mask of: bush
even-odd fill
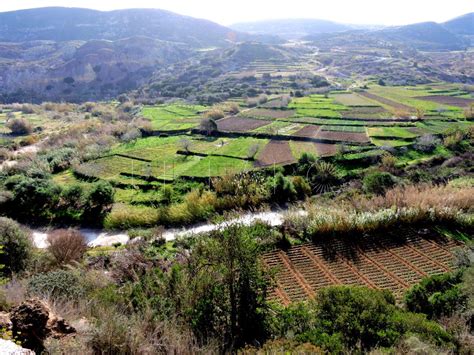
[[[288,202],[294,200],[297,194],[294,186],[291,180],[287,178],[280,172],[275,175],[273,179],[269,180],[268,190],[272,193],[272,199],[279,202]]]
[[[360,347],[362,349],[370,349],[377,345],[389,345],[393,344],[399,335],[396,331],[391,329],[390,318],[394,311],[395,300],[389,292],[372,290],[361,287],[343,287],[332,287],[322,290],[317,297],[318,311],[316,316],[319,324],[323,326],[324,333],[333,334],[341,334],[345,344],[350,348]]]
[[[205,118],[201,120],[200,125],[200,129],[207,132],[206,133],[207,135],[211,135],[214,132],[218,130],[218,128],[217,124],[214,119],[210,118]]]
[[[461,290],[462,274],[463,273],[459,272],[454,274],[450,274],[436,275],[425,279],[417,285],[416,285],[405,295],[405,300],[408,310],[419,313],[424,313],[430,318],[439,318],[442,316],[451,316],[457,310],[463,307],[468,300],[463,295]]]
[[[386,190],[394,186],[395,184],[395,180],[394,176],[387,172],[373,172],[366,175],[363,180],[363,186],[365,191],[369,193],[380,194],[384,194]]]
[[[55,258],[59,265],[68,264],[74,261],[78,261],[82,259],[87,249],[87,243],[85,238],[79,231],[71,229],[59,229],[61,230],[56,230],[49,234],[48,239],[48,250]]]
[[[419,138],[418,138],[414,146],[417,150],[425,153],[429,153],[433,152],[436,148],[441,143],[439,139],[432,135],[425,135]]]
[[[303,199],[311,195],[312,190],[310,185],[306,179],[300,176],[295,176],[292,178],[292,182],[298,199]]]
[[[86,203],[84,209],[84,214],[83,219],[91,223],[97,224],[101,224],[105,216],[111,209],[112,205],[114,201],[115,191],[110,182],[100,181],[93,185],[88,194],[86,198]]]
[[[7,121],[6,126],[7,128],[11,130],[12,134],[17,135],[27,135],[32,133],[33,129],[31,125],[27,119],[23,118],[15,118]]]
[[[29,280],[27,288],[30,295],[42,297],[50,297],[57,300],[79,300],[84,297],[85,291],[80,279],[76,272],[67,270],[59,270],[36,275]]]
[[[218,108],[212,108],[212,109],[206,112],[205,114],[205,118],[213,120],[218,120],[225,117],[225,114],[223,110]]]
[[[74,162],[77,157],[77,153],[75,149],[71,148],[61,148],[63,149],[58,149],[51,151],[44,155],[44,159],[48,162],[50,169],[52,173],[57,173],[65,170],[69,168]]]
[[[5,183],[5,188],[11,192],[13,196],[8,213],[10,216],[14,216],[20,220],[26,220],[37,223],[40,223],[53,220],[58,205],[61,188],[52,181],[45,178],[33,178],[20,175],[16,175],[9,178]],[[36,216],[35,220],[30,219],[32,215]]]
[[[13,273],[21,272],[26,268],[31,258],[33,248],[29,233],[22,229],[20,225],[14,221],[8,218],[0,217],[0,244],[3,248],[0,257],[0,265],[4,265],[4,269],[0,270],[0,274],[9,276]]]
[[[419,335],[423,338],[441,345],[451,345],[452,338],[435,322],[428,321],[424,315],[409,313],[397,307],[393,295],[388,291],[382,291],[370,289],[364,287],[332,286],[321,290],[314,301],[306,303],[294,304],[282,309],[275,309],[276,313],[269,321],[273,337],[279,338],[286,337],[290,334],[300,343],[310,343],[320,347],[330,353],[364,353],[376,347],[391,347],[407,334]]]

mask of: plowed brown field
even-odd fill
[[[218,131],[237,132],[246,132],[269,124],[272,122],[261,120],[246,118],[230,117],[217,121]]]
[[[425,277],[450,271],[454,257],[453,251],[461,245],[457,242],[439,237],[426,238],[414,234],[403,237],[370,237],[358,238],[356,242],[349,239],[327,239],[293,247],[286,251],[279,250],[264,254],[263,259],[266,266],[276,271],[276,287],[270,295],[270,299],[286,304],[311,298],[322,288],[331,285],[359,285],[377,289],[387,289],[392,291],[397,299],[401,299],[405,291]]]
[[[278,165],[294,163],[295,159],[292,154],[290,146],[288,141],[278,141],[272,140],[267,144],[263,150],[259,155],[255,165],[260,167],[269,166],[274,164]]]
[[[321,128],[320,126],[312,125],[308,125],[306,126],[294,133],[295,136],[302,137],[308,137],[310,138],[315,137]]]
[[[444,104],[452,106],[463,107],[467,107],[472,104],[474,104],[474,99],[462,98],[458,97],[448,96],[433,95],[431,96],[427,96],[417,97],[417,99],[421,99],[427,101],[435,102],[440,104]]]
[[[338,142],[345,142],[364,143],[368,143],[369,139],[365,133],[348,132],[336,131],[319,131],[316,138],[328,140]]]

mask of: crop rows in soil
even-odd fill
[[[316,137],[322,139],[340,142],[349,142],[364,143],[368,143],[369,139],[365,133],[346,132],[338,131],[319,131]]]
[[[295,160],[292,154],[290,146],[288,141],[279,141],[271,140],[265,147],[259,155],[255,165],[259,167],[270,166],[275,164],[277,165],[292,164]]]
[[[460,245],[456,242],[441,238],[429,239],[415,234],[409,236],[396,238],[389,236],[365,237],[354,240],[338,238],[327,239],[292,247],[286,251],[278,250],[263,254],[264,265],[276,271],[276,287],[270,294],[270,298],[286,305],[290,303],[314,297],[316,293],[324,287],[335,285],[359,285],[377,289],[386,289],[392,291],[399,301],[402,297],[404,292],[425,277],[450,271],[454,256],[454,249]]]
[[[218,131],[237,132],[247,132],[267,125],[271,123],[270,121],[259,120],[255,119],[234,117],[230,117],[217,121]]]
[[[337,154],[338,152],[338,147],[336,144],[322,143],[314,143],[317,151],[318,155],[323,157],[326,156],[332,156]]]
[[[320,126],[312,125],[308,125],[295,132],[294,134],[295,136],[302,137],[307,137],[311,138],[316,137],[321,128]]]
[[[281,110],[269,109],[255,108],[250,110],[244,111],[240,113],[240,116],[252,118],[265,119],[282,119],[292,117],[295,113],[297,111],[291,110]]]
[[[419,97],[416,98],[423,100],[452,106],[463,107],[467,107],[472,104],[474,104],[474,99],[463,98],[451,96],[433,95],[429,96],[425,96]]]

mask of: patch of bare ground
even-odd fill
[[[255,165],[259,167],[262,167],[274,165],[274,164],[279,165],[289,164],[294,163],[295,159],[292,154],[290,147],[289,142],[285,141],[281,141],[271,140],[265,147],[259,155]]]
[[[320,126],[312,125],[308,125],[306,126],[294,133],[294,136],[303,137],[307,137],[311,138],[316,137],[321,128]]]
[[[237,132],[247,132],[267,125],[272,123],[268,121],[252,119],[248,118],[230,117],[217,121],[218,131]]]
[[[324,143],[314,143],[317,152],[319,156],[333,156],[337,154],[338,152],[338,147],[336,144]]]
[[[417,97],[417,99],[433,102],[437,103],[442,104],[464,108],[468,107],[472,104],[474,104],[474,99],[463,98],[451,96],[436,95],[432,95],[430,96],[425,96]]]
[[[365,143],[369,142],[369,139],[365,133],[350,132],[330,131],[321,131],[317,134],[317,138],[322,139],[340,142],[346,142]]]

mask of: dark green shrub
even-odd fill
[[[8,276],[14,273],[24,271],[32,255],[32,245],[29,234],[16,222],[8,218],[0,217],[0,244],[2,247],[2,253],[0,253],[0,265],[4,265],[4,269],[0,270],[0,275],[4,275]]]
[[[106,215],[110,210],[114,201],[115,190],[109,182],[99,181],[92,186],[88,194],[85,198],[85,204],[84,209],[83,220],[89,223],[96,224],[101,224]]]
[[[286,177],[280,172],[275,175],[273,179],[269,180],[269,184],[268,188],[272,195],[272,200],[280,202],[287,202],[291,201],[295,199],[297,193],[294,186],[292,181]]]
[[[452,337],[437,323],[427,320],[425,315],[407,312],[397,307],[393,296],[390,292],[374,290],[361,287],[336,286],[322,289],[314,301],[293,304],[287,307],[273,306],[272,316],[268,318],[267,325],[273,338],[285,338],[290,337],[300,343],[311,343],[330,353],[366,352],[375,347],[392,347],[404,336],[409,333],[441,346],[448,347],[452,346]]]
[[[376,172],[368,173],[363,180],[363,187],[366,192],[371,193],[380,194],[384,194],[386,190],[394,186],[396,182],[394,176],[389,173],[385,172],[380,172]]]
[[[74,271],[64,270],[58,270],[36,275],[29,280],[27,288],[29,294],[36,296],[48,296],[56,299],[79,300],[84,296],[85,292],[84,288],[78,275]]]
[[[406,295],[405,300],[408,310],[419,313],[424,313],[430,318],[438,318],[442,316],[450,316],[457,310],[462,309],[467,301],[461,290],[462,273],[449,274],[437,275],[422,280],[419,284],[412,287]]]
[[[379,291],[369,289],[361,287],[349,287],[341,286],[339,287],[330,287],[321,291],[317,297],[318,310],[317,315],[317,321],[322,330],[321,334],[326,333],[332,335],[339,334],[348,348],[370,349],[378,345],[391,346],[400,335],[391,325],[391,317],[395,309],[395,300],[389,292]]]
[[[35,216],[35,222],[38,223],[49,221],[54,218],[54,214],[58,204],[61,191],[60,187],[50,180],[42,178],[32,178],[21,175],[16,175],[9,178],[5,184],[6,189],[10,191],[13,196],[10,202],[10,208],[8,212],[10,216],[14,216],[20,220],[32,221],[31,216]]]
[[[57,173],[65,170],[69,168],[74,160],[77,156],[77,152],[72,148],[63,148],[61,149],[53,150],[44,155],[44,159],[46,160],[50,167],[51,173]]]
[[[303,199],[311,195],[312,190],[310,185],[306,179],[300,176],[295,176],[292,178],[292,182],[298,199]]]

